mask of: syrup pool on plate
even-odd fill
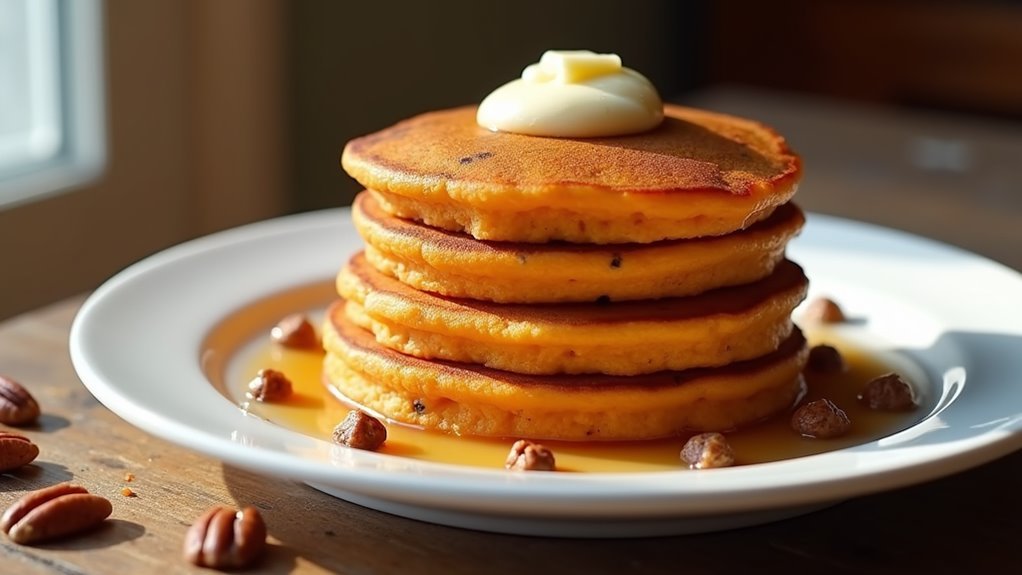
[[[213,385],[241,408],[276,425],[330,442],[333,430],[351,408],[332,394],[322,380],[322,351],[283,348],[270,341],[270,329],[281,317],[298,312],[307,313],[317,327],[326,303],[336,298],[332,281],[298,287],[266,298],[229,314],[207,337],[202,349],[203,369]],[[841,337],[839,329],[805,330],[811,344],[826,343],[839,349],[849,369],[839,374],[806,373],[807,401],[825,397],[844,409],[852,423],[852,431],[841,437],[827,440],[803,438],[789,428],[790,412],[759,424],[726,434],[735,454],[736,466],[788,459],[871,442],[914,425],[927,411],[922,407],[908,413],[873,412],[856,399],[864,384],[878,375],[894,371],[906,378],[926,402],[918,372],[902,355],[867,350]],[[576,442],[542,441],[556,453],[558,471],[581,472],[630,472],[686,469],[678,454],[686,438],[677,437],[657,440],[628,442]],[[429,461],[501,469],[514,438],[484,438],[447,435],[390,422],[387,441],[379,452]],[[282,371],[292,382],[294,392],[288,400],[277,403],[255,402],[246,397],[247,385],[260,369],[266,368]]]

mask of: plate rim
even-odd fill
[[[119,385],[97,368],[88,336],[94,334],[96,319],[125,286],[167,266],[220,251],[243,250],[257,240],[267,241],[343,229],[351,236],[349,208],[334,208],[257,222],[176,245],[129,266],[103,284],[87,298],[72,322],[70,345],[72,364],[88,390],[113,412],[141,430],[190,449],[261,473],[326,483],[371,497],[389,498],[408,504],[522,516],[595,517],[671,517],[708,515],[818,503],[891,489],[955,473],[1007,454],[1022,447],[1022,424],[1016,422],[999,430],[988,430],[972,436],[969,445],[959,445],[950,458],[917,452],[911,464],[887,462],[852,478],[818,476],[812,481],[773,484],[745,489],[741,493],[719,487],[719,479],[797,466],[824,465],[837,457],[854,460],[865,456],[852,448],[784,461],[717,470],[590,474],[509,474],[501,470],[483,470],[447,464],[420,462],[413,464],[430,475],[424,483],[408,481],[404,471],[387,470],[389,454],[359,453],[351,465],[325,466],[322,458],[312,461],[289,453],[243,445],[207,431],[188,429],[186,424],[119,394]],[[810,212],[807,227],[838,233],[879,234],[892,243],[910,243],[965,262],[981,262],[985,267],[1009,274],[1022,287],[1018,273],[1002,264],[948,244],[885,227]],[[237,427],[261,437],[260,425],[298,435],[252,417]],[[291,277],[285,282],[264,286],[268,295],[302,278]],[[332,259],[338,267],[346,255],[340,251]],[[194,339],[201,340],[209,329],[203,329]],[[312,437],[298,443],[323,442]],[[629,491],[620,490],[621,483],[629,483]],[[742,495],[726,503],[726,495]],[[233,410],[238,408],[217,393]]]

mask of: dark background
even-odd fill
[[[620,53],[625,64],[649,76],[665,99],[678,99],[711,86],[738,84],[884,105],[946,111],[1018,122],[1022,117],[1022,3],[983,1],[776,0],[769,2],[731,0],[683,2],[665,0],[578,2],[523,1],[492,3],[466,1],[349,3],[305,0],[289,6],[292,148],[295,191],[290,208],[299,211],[347,203],[358,187],[337,168],[337,156],[347,140],[421,111],[480,101],[490,90],[513,78],[548,49],[585,49]]]

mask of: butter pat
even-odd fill
[[[523,73],[522,78],[527,82],[535,83],[556,82],[564,84],[575,83],[580,83],[595,77],[619,72],[622,68],[620,56],[613,54],[597,54],[590,51],[547,51],[542,57],[539,63],[528,66]]]
[[[598,54],[588,51],[547,51],[538,62],[527,67],[520,78],[501,86],[483,100],[477,113],[477,122],[486,129],[538,136],[565,137],[600,137],[632,134],[656,128],[663,120],[663,104],[653,84],[638,72],[622,66],[620,57],[615,54]]]

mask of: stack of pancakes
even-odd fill
[[[791,311],[804,299],[808,283],[800,267],[784,259],[786,243],[800,231],[805,217],[791,200],[801,173],[800,161],[779,136],[758,123],[668,104],[662,126],[640,135],[583,139],[546,138],[487,131],[476,124],[474,107],[424,114],[349,143],[342,157],[343,167],[366,188],[353,205],[354,223],[368,245],[339,272],[337,286],[341,299],[329,309],[324,327],[325,378],[341,396],[391,420],[456,434],[576,440],[646,439],[709,430],[724,431],[753,423],[789,408],[803,392],[800,374],[806,355],[806,342],[791,320]]]

